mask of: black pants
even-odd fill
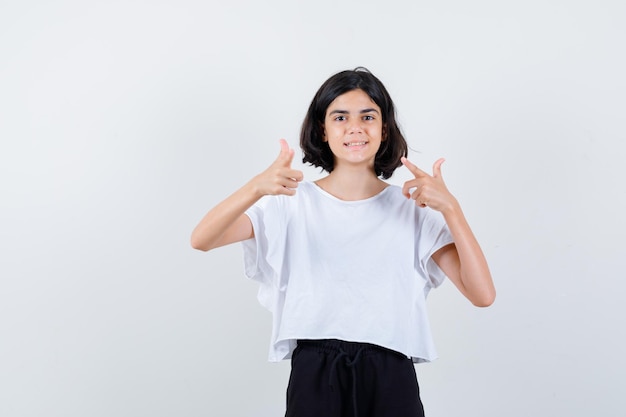
[[[292,357],[292,368],[287,393],[287,406],[286,417],[423,417],[424,413],[414,366],[411,360],[404,355],[375,345],[334,340],[308,341],[299,340]]]

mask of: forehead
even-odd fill
[[[344,110],[348,111],[350,110],[359,111],[365,109],[373,109],[380,112],[380,108],[371,98],[366,92],[360,89],[356,89],[347,92],[336,97],[329,105],[327,109],[327,115],[330,111],[337,110]]]

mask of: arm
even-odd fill
[[[423,207],[427,206],[442,213],[454,240],[454,244],[443,247],[433,254],[433,259],[467,299],[477,306],[485,307],[491,305],[495,299],[495,288],[488,265],[481,248],[472,231],[465,217],[457,200],[447,189],[441,175],[441,166],[443,159],[436,161],[433,167],[433,176],[429,175],[403,157],[402,163],[415,175],[415,179],[407,181],[404,185],[403,192],[406,197],[415,200],[417,204]],[[410,194],[412,188],[416,189]]]
[[[433,259],[467,299],[477,306],[486,307],[492,304],[495,299],[495,289],[487,262],[481,248],[463,214],[458,203],[457,207],[444,213],[444,217],[452,234],[455,243],[442,248],[433,254]]]
[[[291,168],[294,153],[285,140],[281,139],[281,150],[279,156],[269,168],[253,178],[241,188],[217,205],[206,214],[192,232],[191,239],[191,246],[196,249],[207,251],[211,249],[244,240],[254,237],[254,231],[250,219],[243,213],[265,195],[294,195],[298,182],[304,178],[302,172]]]

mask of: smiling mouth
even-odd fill
[[[360,142],[356,142],[344,143],[344,146],[348,147],[361,146],[366,145],[367,143],[366,141],[362,141]]]

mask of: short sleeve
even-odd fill
[[[428,208],[420,208],[420,215],[419,230],[417,234],[417,243],[419,267],[424,273],[428,280],[428,287],[435,288],[441,285],[447,276],[432,259],[432,255],[437,251],[443,247],[454,242],[453,238],[445,221],[440,213]]]
[[[283,265],[285,244],[286,240],[285,233],[285,217],[281,210],[281,205],[278,197],[266,196],[244,213],[250,218],[254,232],[254,237],[242,242],[244,259],[244,271],[247,277],[260,283],[258,298],[261,304],[268,308],[274,303],[273,299],[277,289],[281,291],[286,284],[283,278]]]
[[[265,236],[262,211],[256,205],[247,210],[245,213],[250,219],[254,232],[254,237],[242,242],[244,257],[244,271],[247,277],[254,280],[261,280],[263,275],[260,270],[259,264],[267,250],[267,240]]]

